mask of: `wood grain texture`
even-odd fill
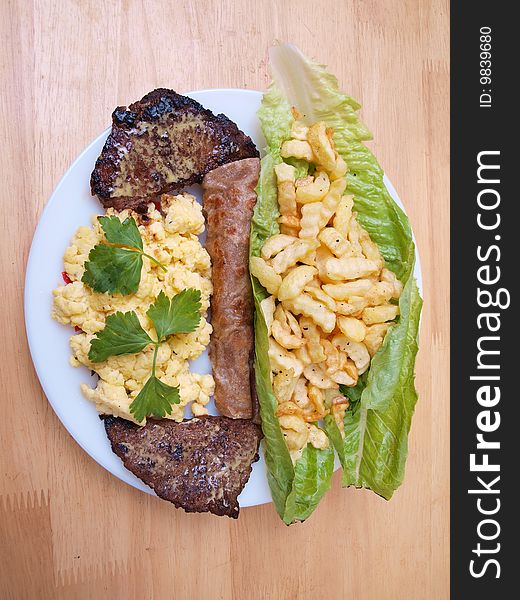
[[[1,84],[0,134],[2,142],[1,239],[2,323],[0,370],[3,394],[0,428],[0,598],[267,599],[441,600],[448,597],[449,459],[449,250],[448,166],[449,162],[448,0],[283,0],[177,1],[104,0],[1,0]],[[266,51],[273,38],[293,42],[307,54],[329,65],[344,89],[363,104],[362,116],[375,135],[371,145],[406,205],[417,239],[423,268],[425,301],[417,375],[420,398],[413,422],[405,483],[389,504],[369,492],[341,489],[337,473],[332,488],[308,523],[286,528],[270,505],[243,510],[238,522],[202,515],[185,514],[118,481],[90,459],[68,435],[48,405],[35,376],[25,339],[22,302],[25,266],[33,232],[47,198],[70,163],[90,140],[105,128],[115,105],[130,103],[158,85],[182,91],[214,87],[266,88]]]

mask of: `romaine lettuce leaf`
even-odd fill
[[[268,342],[267,327],[259,304],[268,294],[253,276],[252,281],[255,304],[255,376],[264,436],[264,449],[268,481],[275,506],[282,519],[287,524],[307,518],[317,505],[321,497],[329,487],[333,469],[334,458],[332,449],[320,450],[308,446],[294,467],[276,415],[277,402],[273,392],[270,377],[271,369],[268,356]],[[250,255],[257,256],[267,238],[280,231],[276,220],[279,214],[274,166],[281,159],[268,154],[261,160],[261,171],[258,185],[256,190],[258,198],[252,221],[250,247]]]
[[[261,107],[257,114],[260,119],[269,154],[275,159],[275,164],[281,160],[280,156],[281,146],[284,141],[290,138],[290,130],[294,119],[291,110],[291,106],[288,101],[275,86],[271,85],[268,93],[264,94]]]
[[[414,385],[414,370],[419,319],[422,302],[412,275],[415,258],[415,249],[407,217],[395,203],[384,186],[382,169],[363,142],[372,136],[356,114],[359,104],[339,91],[337,81],[324,67],[310,61],[292,46],[276,46],[271,53],[271,64],[274,81],[265,95],[258,114],[267,143],[267,155],[263,160],[251,237],[251,254],[257,255],[267,237],[277,232],[276,182],[272,167],[280,161],[280,145],[289,138],[292,121],[291,106],[298,108],[308,122],[323,121],[333,129],[336,147],[349,166],[347,193],[353,194],[358,219],[378,245],[387,265],[406,286],[400,300],[400,321],[389,330],[382,347],[373,359],[358,406],[345,416],[345,436],[344,440],[332,417],[325,419],[325,428],[339,456],[343,469],[343,484],[369,488],[388,499],[402,481],[407,451],[407,437],[417,397]],[[287,524],[308,517],[329,485],[332,473],[331,452],[308,447],[293,469],[275,414],[276,400],[271,388],[267,350],[267,330],[258,304],[267,294],[258,283],[253,281],[256,306],[256,376],[264,429],[269,483],[278,512]]]
[[[278,157],[276,160],[270,153],[262,158],[259,180],[256,188],[257,200],[252,218],[250,238],[250,256],[258,256],[262,247],[267,239],[280,231],[277,221],[279,214],[277,195],[276,176],[274,170],[274,166],[282,160]],[[268,295],[259,283],[255,292],[259,295],[261,301]]]
[[[417,396],[414,384],[414,369],[420,313],[422,302],[414,278],[410,276],[399,301],[401,312],[399,322],[390,329],[381,348],[373,358],[368,374],[366,387],[362,392],[359,406],[345,414],[344,423],[345,436],[343,440],[333,417],[326,417],[326,430],[333,442],[343,468],[342,485],[368,488],[387,499],[391,498],[394,491],[402,484],[407,453],[407,440]]]
[[[285,524],[290,524],[296,521],[303,521],[312,514],[325,492],[330,488],[334,465],[334,452],[332,447],[321,450],[315,448],[310,443],[305,448],[301,456],[296,463],[294,469],[294,478],[291,491],[287,498],[283,518]]]
[[[256,389],[260,405],[260,414],[262,423],[264,452],[267,469],[267,477],[273,500],[280,516],[284,518],[286,500],[291,491],[294,474],[293,464],[288,450],[276,414],[277,402],[272,389],[270,376],[271,370],[268,355],[268,338],[266,324],[261,311],[258,299],[265,293],[259,283],[255,280],[253,284],[255,297],[255,371]]]

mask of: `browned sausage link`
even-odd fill
[[[203,205],[207,220],[207,237],[206,246],[212,261],[213,294],[211,304],[213,332],[209,349],[215,383],[215,398],[217,408],[221,414],[234,418],[252,419],[257,412],[252,402],[256,401],[250,385],[254,343],[253,320],[253,301],[248,268],[250,224],[256,199],[255,189],[259,174],[259,159],[252,158],[229,163],[210,172],[203,179]]]

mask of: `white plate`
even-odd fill
[[[92,215],[103,213],[99,202],[91,196],[89,187],[90,175],[110,130],[106,129],[82,152],[62,178],[44,209],[33,239],[27,266],[25,292],[25,315],[28,340],[34,365],[44,391],[55,412],[67,430],[78,443],[94,460],[123,481],[152,495],[152,490],[125,468],[119,458],[112,452],[101,421],[93,404],[85,399],[80,392],[80,384],[84,382],[94,386],[95,382],[86,368],[74,368],[69,365],[71,329],[51,320],[52,290],[62,283],[63,254],[77,228],[82,225],[90,225]],[[256,114],[261,102],[262,92],[236,89],[211,89],[187,94],[215,113],[224,113],[252,138],[259,149],[263,148],[265,143]],[[254,465],[250,480],[240,496],[240,506],[245,507],[271,502],[271,497],[267,482],[263,457]],[[193,363],[193,370],[202,373],[212,372],[206,353]],[[385,182],[394,200],[402,207],[402,203],[390,182],[385,178]],[[415,274],[421,290],[421,269],[417,259]],[[200,194],[195,185],[191,191],[200,198]]]

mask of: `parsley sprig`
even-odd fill
[[[189,288],[182,291],[171,299],[161,291],[146,313],[152,322],[156,333],[156,340],[152,339],[142,327],[135,312],[118,312],[107,317],[105,328],[92,339],[88,357],[94,363],[101,362],[112,356],[135,354],[142,351],[152,343],[154,347],[151,375],[138,395],[130,405],[130,411],[138,422],[142,422],[147,416],[160,418],[171,413],[172,405],[180,402],[179,388],[166,385],[155,376],[157,355],[159,347],[169,336],[179,333],[191,333],[197,328],[200,322],[201,295],[199,290]]]
[[[97,244],[89,253],[88,260],[85,264],[85,271],[81,280],[97,292],[106,292],[126,295],[137,292],[139,286],[143,261],[142,256],[147,257],[165,271],[167,270],[157,259],[144,252],[142,239],[139,230],[133,217],[129,217],[122,222],[116,215],[108,217],[97,217],[106,236],[106,243]]]

